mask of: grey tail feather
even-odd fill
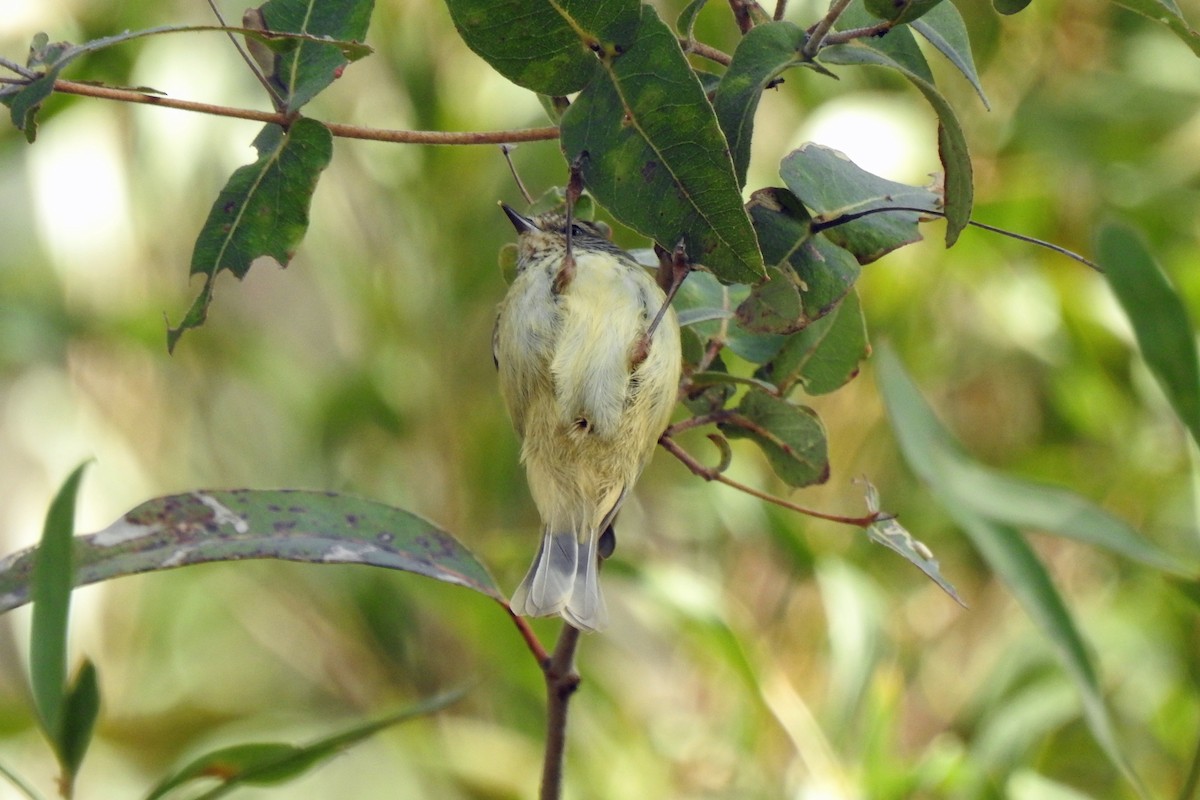
[[[549,616],[561,613],[570,601],[576,579],[580,545],[574,532],[552,533],[548,529],[544,534],[539,550],[527,574],[513,594],[510,604],[515,613],[527,616]]]
[[[579,555],[576,567],[577,571],[572,592],[562,615],[571,625],[584,631],[597,631],[607,626],[608,618],[606,606],[600,589],[599,580],[598,531],[592,531],[586,542],[578,542]]]

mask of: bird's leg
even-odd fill
[[[573,236],[574,206],[583,192],[582,163],[588,152],[584,151],[572,161],[569,168],[570,172],[565,196],[566,216],[565,230],[566,246],[563,263],[553,282],[553,289],[556,294],[563,292],[574,278],[576,264],[573,249]]]
[[[680,240],[668,258],[666,252],[657,247],[660,263],[658,277],[659,284],[666,294],[663,304],[645,333],[639,339],[635,346],[631,360],[631,366],[635,368],[648,356],[653,335],[666,313],[667,309],[691,270],[691,265],[687,257],[684,241]]]

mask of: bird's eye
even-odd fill
[[[573,237],[581,237],[587,234],[585,230],[581,225],[576,224],[572,224],[571,227],[570,232]]]

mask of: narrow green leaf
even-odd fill
[[[1012,15],[1021,11],[1029,5],[1032,0],[992,0],[993,6],[998,13],[1005,15]]]
[[[755,442],[763,451],[776,474],[790,486],[799,487],[822,483],[828,479],[829,469],[825,431],[816,413],[806,407],[791,403],[760,390],[751,389],[742,399],[737,408],[739,416],[721,424],[719,428],[728,438],[746,438]]]
[[[31,785],[20,776],[3,764],[0,764],[0,776],[9,782],[12,786],[29,800],[44,800]]]
[[[927,188],[912,186],[885,179],[863,170],[838,150],[808,142],[784,158],[780,173],[788,187],[814,214],[814,223],[836,223],[839,219],[874,211],[847,223],[832,225],[822,232],[834,243],[852,253],[861,264],[869,263],[902,246],[922,239],[917,225],[922,216],[914,211],[881,209],[937,208],[937,196]]]
[[[300,117],[286,130],[276,125],[267,125],[253,142],[259,156],[255,162],[237,169],[217,198],[199,235],[193,252],[190,273],[205,275],[204,286],[179,326],[168,331],[168,350],[172,349],[185,331],[203,325],[212,298],[216,276],[221,270],[228,270],[239,278],[243,278],[256,258],[268,255],[285,267],[307,230],[309,209],[319,176],[332,159],[332,136],[325,126],[313,120]]]
[[[220,785],[200,796],[206,798],[219,797],[242,785],[265,785],[282,783],[295,778],[341,751],[389,727],[439,711],[457,701],[466,693],[462,689],[433,697],[415,706],[302,746],[280,743],[255,743],[225,747],[197,758],[152,789],[145,800],[157,800],[180,786],[201,780],[218,780]]]
[[[828,313],[846,295],[860,274],[860,264],[853,253],[836,245],[822,233],[812,234],[812,219],[797,197],[785,189],[765,188],[754,193],[747,207],[762,249],[765,261],[790,275],[791,280],[801,287],[800,296],[802,313],[794,328],[802,328]]]
[[[907,464],[923,479],[995,571],[1005,580],[1027,613],[1054,645],[1067,674],[1074,680],[1082,698],[1085,719],[1093,736],[1109,758],[1140,792],[1141,785],[1119,745],[1103,697],[1103,693],[1084,642],[1043,565],[1018,532],[999,517],[988,518],[973,496],[952,480],[966,459],[948,433],[940,426],[890,348],[882,348],[878,358],[878,376],[892,426]],[[1131,541],[1126,545],[1142,552],[1153,548],[1150,544],[1139,545]],[[1047,528],[1059,522],[1049,519]]]
[[[542,94],[560,96],[577,92],[590,82],[597,71],[596,53],[619,53],[629,49],[637,34],[640,17],[639,0],[612,0],[605,2],[581,0],[446,0],[456,28],[466,44],[496,70],[514,83]]]
[[[414,514],[379,503],[330,492],[279,490],[195,491],[153,499],[142,504],[103,531],[76,538],[76,586],[133,574],[175,568],[201,563],[259,558],[322,564],[359,564],[401,570],[466,587],[503,602],[503,596],[488,573],[468,550],[447,533]],[[29,601],[30,575],[37,549],[27,549],[0,561],[0,613]]]
[[[885,348],[878,354],[878,372],[895,430],[909,464],[922,479],[939,490],[955,507],[964,508],[989,522],[1041,531],[1100,547],[1158,569],[1184,577],[1197,577],[1200,567],[1194,560],[1178,557],[1158,547],[1122,521],[1077,494],[1061,488],[1005,475],[974,461],[932,413],[890,349]]]
[[[365,39],[375,0],[343,0],[335,3],[312,0],[269,0],[259,9],[269,31],[295,33],[338,40],[361,41]],[[293,40],[293,44],[277,57],[277,64],[272,78],[283,91],[286,113],[293,113],[339,77],[350,62],[339,46],[306,40]]]
[[[1112,0],[1115,4],[1135,12],[1155,21],[1164,24],[1199,57],[1200,55],[1200,34],[1186,20],[1177,4],[1171,0]]]
[[[637,40],[622,54],[601,53],[601,74],[581,92],[561,121],[561,144],[569,160],[580,159],[584,181],[599,203],[623,223],[671,250],[682,240],[692,262],[706,266],[724,282],[752,282],[765,274],[755,235],[742,202],[729,152],[712,107],[670,28],[649,5],[643,7]]]
[[[1123,226],[1110,224],[1100,230],[1097,243],[1098,260],[1111,287],[1133,327],[1139,348],[1147,365],[1163,389],[1172,406],[1196,442],[1200,444],[1200,368],[1194,330],[1182,300],[1135,232]]]
[[[963,607],[967,607],[952,584],[942,575],[939,563],[927,546],[915,538],[893,517],[884,515],[867,527],[867,534],[871,540],[894,551],[919,569],[948,595]],[[873,514],[880,512],[879,495],[875,487],[867,481],[865,496],[868,511]]]
[[[833,64],[882,66],[897,70],[920,90],[937,114],[939,121],[938,135],[939,155],[944,170],[944,197],[941,210],[945,213],[947,222],[946,245],[952,246],[969,222],[973,204],[972,168],[964,133],[951,106],[935,87],[931,79],[895,58],[872,41],[856,40],[850,44],[830,46],[821,51],[821,59]]]
[[[937,5],[922,18],[912,23],[911,27],[917,31],[949,60],[973,86],[985,107],[990,110],[990,105],[985,94],[975,66],[967,30],[961,15],[952,2],[944,2]]]
[[[96,668],[91,660],[85,658],[66,697],[63,709],[62,728],[59,735],[59,751],[64,771],[71,782],[77,774],[92,738],[100,707],[100,694]]]
[[[781,21],[754,27],[740,40],[729,67],[719,83],[713,99],[713,107],[732,154],[738,186],[744,186],[749,162],[754,117],[763,91],[787,69],[805,62],[800,53],[806,39],[806,33],[792,22]]]
[[[86,464],[77,467],[69,476],[51,503],[46,517],[40,545],[32,551],[25,567],[24,593],[33,603],[30,652],[30,667],[33,698],[44,733],[57,750],[62,728],[63,707],[66,700],[67,640],[70,594],[74,583],[73,542],[76,498]]]
[[[784,394],[798,382],[810,396],[829,393],[843,386],[857,375],[861,363],[870,353],[865,323],[857,293],[852,290],[830,313],[820,318],[798,333],[790,336],[778,354],[759,371],[759,376],[778,387]]]
[[[930,83],[935,81],[927,60],[910,28],[906,26],[899,26],[880,37],[863,37],[854,41],[872,50],[917,76]],[[879,20],[867,11],[864,0],[852,0],[835,24],[835,30],[841,31],[858,29],[876,24]]]

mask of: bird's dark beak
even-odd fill
[[[515,211],[512,207],[501,201],[501,207],[512,223],[518,234],[527,233],[536,229],[536,227],[530,218],[526,217]]]

